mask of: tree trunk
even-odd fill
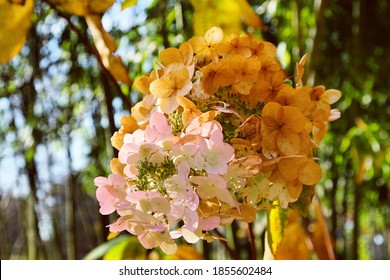
[[[355,183],[354,192],[354,205],[353,220],[354,224],[353,231],[352,252],[352,259],[354,260],[358,260],[359,258],[359,247],[360,227],[360,219],[359,215],[360,211],[360,205],[362,202],[362,185],[359,183]]]
[[[31,260],[38,259],[38,248],[37,244],[40,240],[39,236],[38,225],[37,217],[35,207],[37,203],[36,190],[37,190],[36,181],[36,177],[37,175],[35,162],[34,158],[30,159],[25,156],[26,164],[26,169],[28,177],[30,187],[30,191],[27,199],[26,216],[26,226],[27,248],[27,258]]]
[[[0,233],[2,237],[2,242],[0,242],[0,259],[8,259],[10,255],[10,244],[8,236],[7,226],[7,220],[6,211],[5,211],[8,206],[10,200],[10,196],[6,194],[5,196],[1,195],[0,196]]]
[[[322,36],[325,23],[325,15],[324,17],[325,10],[328,4],[329,0],[320,0],[318,1],[314,1],[315,5],[314,7],[316,14],[316,24],[314,32],[314,36],[311,50],[308,50],[309,55],[309,59],[306,66],[306,71],[305,73],[307,78],[305,82],[309,85],[316,85],[316,70],[318,66],[318,62],[320,57],[320,50],[319,46],[321,41],[323,40]]]

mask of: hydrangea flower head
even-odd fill
[[[97,187],[96,196],[100,206],[100,213],[104,215],[115,213],[118,217],[109,227],[112,232],[126,231],[137,236],[141,244],[148,249],[159,247],[167,254],[173,254],[177,248],[175,239],[182,238],[190,244],[203,239],[208,241],[219,238],[212,236],[213,230],[231,223],[236,220],[248,223],[253,222],[259,209],[271,208],[275,202],[285,209],[293,202],[299,201],[304,187],[312,187],[321,180],[322,170],[314,155],[328,128],[328,123],[340,117],[339,111],[330,107],[341,97],[340,91],[318,86],[312,87],[303,84],[302,79],[306,55],[297,65],[295,83],[286,81],[286,75],[276,57],[276,46],[244,34],[225,37],[221,28],[213,27],[203,36],[195,36],[177,48],[164,49],[160,55],[160,67],[136,80],[135,86],[144,95],[142,100],[133,107],[131,116],[122,117],[120,130],[111,137],[112,145],[119,150],[118,157],[111,160],[112,174],[107,177],[97,177],[94,182]]]

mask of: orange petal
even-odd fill
[[[150,77],[147,75],[145,75],[141,77],[136,79],[134,83],[134,85],[138,91],[139,90],[142,93],[146,95],[146,94],[150,94],[149,88],[150,84]]]
[[[197,110],[197,108],[195,104],[189,99],[183,96],[177,96],[177,100],[178,104],[184,108],[187,108],[193,110]]]
[[[298,173],[298,177],[299,181],[303,183],[305,185],[313,185],[317,183],[321,180],[322,176],[322,170],[320,166],[316,163],[315,163],[313,159],[309,159],[308,161],[301,166],[299,171]]]
[[[276,141],[276,135],[279,133],[276,130],[269,133],[263,133],[262,131],[262,141],[263,153],[268,159],[276,157],[273,155],[278,155],[278,151]]]
[[[279,170],[283,177],[287,179],[288,180],[294,180],[298,178],[298,171],[299,163],[303,162],[302,161],[302,158],[284,158],[279,161],[278,166]]]
[[[328,89],[330,90],[326,90],[321,96],[321,100],[323,100],[327,102],[328,104],[332,104],[338,101],[341,97],[341,92],[338,90],[332,89]]]
[[[113,174],[123,175],[121,176],[126,177],[123,172],[123,170],[126,165],[121,163],[120,163],[118,158],[113,158],[110,162],[110,167]]]
[[[188,124],[194,119],[202,114],[202,112],[198,109],[194,103],[187,98],[183,96],[177,96],[177,100],[178,104],[184,108],[184,110],[182,113],[182,121],[184,126],[187,127]]]
[[[123,145],[124,141],[123,142],[124,134],[119,132],[115,132],[112,136],[110,140],[111,141],[111,145],[118,150],[120,150]]]
[[[171,64],[167,69],[167,74],[173,82],[173,86],[175,89],[179,89],[183,87],[190,82],[190,77],[189,72],[186,66],[182,63],[178,63],[174,64]]]
[[[163,65],[168,66],[169,64],[176,63],[181,63],[181,57],[179,49],[175,48],[169,48],[162,50],[160,53],[160,61],[161,61]]]
[[[202,114],[199,118],[199,123],[202,124],[206,123],[215,119],[215,118],[218,114],[218,111],[212,110],[213,111],[209,111]]]
[[[212,27],[206,32],[204,37],[207,42],[209,45],[213,45],[217,44],[221,42],[223,38],[223,31],[221,28],[217,27]]]
[[[173,95],[172,97],[164,98],[159,99],[159,107],[162,111],[163,112],[167,114],[172,113],[178,106],[177,100]]]
[[[260,79],[253,85],[250,91],[249,98],[249,102],[252,107],[254,107],[261,101],[265,101],[269,95],[272,89],[270,83],[262,79]]]
[[[188,40],[188,43],[190,43],[195,53],[198,55],[203,52],[207,49],[208,49],[208,45],[205,39],[201,36],[195,36]]]
[[[287,184],[287,190],[291,198],[296,200],[296,198],[297,200],[302,192],[303,187],[302,183],[297,180],[292,180],[294,181],[289,181]]]
[[[206,93],[210,94],[214,94],[218,88],[230,85],[234,82],[235,78],[235,73],[233,69],[231,69],[229,63],[223,63],[222,61],[217,64],[210,64],[202,68],[201,71],[204,75],[203,84],[204,89]]]
[[[305,126],[306,119],[299,109],[295,107],[291,106],[284,106],[283,109],[284,114],[283,115],[283,120],[280,124],[284,123],[282,130],[284,134],[285,135],[295,133],[299,133],[304,130]]]
[[[321,142],[324,137],[326,132],[327,132],[328,126],[329,125],[325,122],[317,122],[313,127],[312,134],[313,132],[313,137],[314,141],[318,143]]]
[[[283,155],[294,155],[299,154],[299,153],[301,149],[301,140],[299,135],[297,134],[291,134],[283,135],[283,133],[278,133],[276,137],[276,140],[277,146]]]
[[[192,46],[188,42],[184,42],[179,48],[180,53],[182,60],[182,62],[186,65],[188,65],[192,63],[193,61],[193,55],[194,55]]]
[[[137,121],[131,116],[122,116],[120,120],[121,128],[122,131],[126,133],[132,133],[139,128]]]
[[[276,115],[278,110],[282,107],[279,103],[273,102],[268,102],[263,108],[263,109],[262,113],[263,117],[269,116],[274,118],[275,119],[276,119]]]
[[[159,98],[166,98],[170,96],[174,91],[175,83],[170,79],[166,77],[165,78],[163,77],[152,82],[150,85],[149,89],[151,93],[155,96]]]

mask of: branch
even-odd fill
[[[45,3],[51,8],[56,11],[58,15],[66,20],[69,26],[77,35],[83,44],[86,48],[90,55],[94,56],[96,58],[100,68],[103,73],[111,83],[122,100],[126,109],[131,110],[132,104],[130,100],[123,92],[120,86],[116,80],[110,72],[104,65],[102,61],[99,53],[96,48],[94,44],[92,44],[86,34],[85,34],[76,26],[74,25],[70,19],[70,17],[58,9],[56,5],[49,0],[41,0]]]
[[[255,244],[255,238],[253,230],[253,225],[252,223],[248,223],[247,225],[248,231],[249,242],[250,252],[250,256],[251,260],[256,260],[257,258],[257,252]]]
[[[225,237],[216,229],[212,230],[215,232],[217,236],[221,238],[221,240],[220,240],[222,244],[225,248],[229,254],[229,255],[232,260],[236,260],[240,259],[236,251],[229,247],[229,246],[225,240]]]

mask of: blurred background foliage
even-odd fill
[[[106,226],[113,217],[100,216],[94,194],[93,178],[100,174],[108,174],[109,160],[117,152],[111,147],[109,139],[118,126],[121,115],[129,115],[130,107],[141,98],[131,85],[134,79],[151,70],[160,50],[169,47],[176,47],[197,33],[202,34],[212,25],[219,25],[228,33],[243,30],[273,43],[278,47],[278,56],[286,72],[292,78],[295,65],[305,53],[309,55],[304,80],[310,85],[321,85],[342,90],[343,98],[336,104],[342,113],[342,118],[331,124],[319,154],[324,172],[323,181],[316,187],[317,199],[311,212],[321,214],[299,220],[300,227],[294,229],[294,222],[286,231],[294,248],[284,247],[285,254],[279,258],[331,258],[316,242],[318,226],[328,229],[335,259],[389,259],[390,217],[390,121],[389,80],[390,58],[390,23],[388,19],[390,4],[387,0],[287,0],[222,0],[118,1],[102,15],[103,28],[112,35],[118,48],[115,53],[120,56],[129,75],[127,82],[119,83],[104,69],[84,15],[58,8],[61,1],[35,0],[31,26],[21,53],[0,67],[0,259],[150,259],[169,258],[158,251],[145,251],[135,238],[122,235],[107,241],[108,232]],[[248,258],[248,239],[242,225],[235,223],[224,232],[233,253],[219,241],[194,247],[182,245],[173,259],[203,258],[210,259]],[[265,213],[259,213],[259,222],[254,229],[258,252],[263,252]],[[0,25],[0,41],[8,40],[9,34],[4,34]],[[311,246],[304,237],[309,235],[313,237]],[[7,11],[3,10],[0,14],[6,19]],[[302,237],[294,241],[293,236]]]

